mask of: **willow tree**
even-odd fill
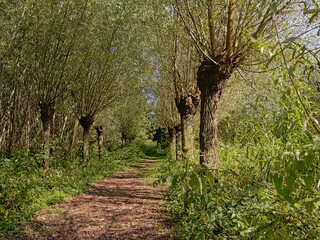
[[[251,60],[257,47],[258,43],[272,36],[273,31],[270,31],[272,19],[277,17],[280,12],[289,6],[291,0],[278,0],[266,1],[244,0],[239,1],[229,0],[209,0],[205,1],[175,0],[174,5],[175,9],[183,22],[186,30],[193,40],[199,54],[203,58],[197,72],[197,83],[201,93],[200,134],[200,163],[205,166],[211,168],[218,168],[219,161],[218,157],[217,118],[218,105],[223,91],[229,78],[237,67],[242,64]]]
[[[193,121],[194,117],[197,112],[200,101],[200,96],[198,88],[196,86],[196,72],[199,61],[195,47],[190,36],[185,34],[182,23],[178,16],[173,14],[168,23],[161,26],[158,36],[159,71],[161,72],[161,77],[160,82],[167,83],[167,87],[163,86],[163,90],[171,88],[173,100],[174,100],[176,108],[180,116],[180,127],[172,125],[172,120],[168,129],[170,138],[170,133],[179,132],[179,127],[181,130],[181,142],[183,159],[186,160],[192,158],[193,154]]]
[[[9,158],[11,154],[11,150],[16,147],[29,144],[30,129],[31,109],[30,98],[29,94],[25,91],[23,82],[24,78],[23,74],[26,69],[26,65],[23,63],[20,50],[26,42],[21,30],[21,24],[26,11],[24,2],[9,1],[0,3],[0,86],[0,107],[1,111],[0,116],[0,151],[7,151],[7,157]],[[19,17],[20,21],[19,21],[14,17]]]
[[[95,120],[96,116],[111,104],[115,100],[119,86],[118,78],[122,71],[121,66],[124,58],[123,51],[122,53],[117,49],[121,48],[119,38],[121,25],[118,19],[112,21],[118,13],[114,12],[111,6],[106,6],[106,1],[101,1],[93,6],[91,10],[90,21],[86,35],[81,37],[81,44],[78,46],[84,50],[79,53],[77,65],[81,66],[76,79],[72,84],[71,95],[73,102],[75,115],[83,129],[83,158],[85,166],[88,162],[89,158],[89,138],[90,130]],[[114,26],[109,29],[106,23],[111,23],[110,26]]]
[[[16,55],[10,60],[15,61],[12,65],[21,70],[17,77],[21,85],[25,87],[27,94],[40,113],[40,118],[42,122],[43,130],[44,162],[45,169],[49,169],[50,149],[50,139],[52,124],[55,112],[55,107],[58,102],[62,100],[69,84],[72,80],[76,71],[70,67],[75,51],[75,43],[82,28],[87,7],[87,0],[75,1],[71,0],[65,1],[42,1],[27,0],[17,2],[14,4],[18,11],[13,11],[12,16],[13,22],[11,23],[14,30],[12,36],[11,51]]]
[[[174,41],[174,51],[172,61],[172,78],[174,86],[175,94],[175,101],[177,109],[180,115],[181,125],[181,138],[183,158],[185,160],[191,159],[193,155],[193,123],[194,117],[197,112],[200,101],[200,96],[199,89],[195,87],[196,71],[197,59],[193,58],[195,51],[194,47],[189,44],[188,38],[184,45],[178,38],[179,31],[176,28],[176,35]]]
[[[131,84],[126,85],[122,90],[125,94],[122,94],[113,115],[114,119],[114,123],[118,128],[118,133],[120,133],[121,140],[122,146],[126,145],[128,141],[133,140],[144,135],[146,135],[145,130],[146,132],[147,119],[148,105],[146,95],[144,94],[143,89],[139,85],[132,81]]]
[[[167,128],[169,137],[168,148],[169,146],[169,158],[177,160],[181,158],[181,123],[177,109],[175,105],[175,92],[171,77],[173,76],[169,72],[164,69],[161,72],[161,78],[153,85],[156,98],[155,112],[157,117],[158,124],[162,127]],[[164,65],[160,63],[160,69],[164,67]],[[159,68],[159,64],[156,64],[156,67]]]
[[[120,90],[126,85],[131,84],[140,68],[141,54],[144,42],[145,29],[141,22],[149,14],[148,5],[138,8],[136,2],[128,1],[113,1],[111,5],[110,2],[105,0],[91,3],[90,23],[86,35],[81,36],[81,43],[79,43],[79,48],[84,50],[79,53],[77,66],[82,66],[72,87],[72,96],[75,114],[83,128],[83,152],[84,164],[87,164],[89,159],[89,132],[97,116],[107,108],[114,105],[115,101],[119,101],[121,95],[126,94]]]

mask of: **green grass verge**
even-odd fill
[[[11,159],[0,159],[0,239],[10,239],[20,226],[22,222],[29,220],[38,211],[58,202],[68,198],[73,195],[79,194],[85,191],[96,181],[113,175],[118,172],[134,166],[137,162],[142,161],[146,158],[159,155],[154,146],[150,145],[138,144],[140,145],[131,145],[106,153],[100,160],[93,152],[88,166],[83,168],[80,159],[72,160],[67,158],[55,159],[51,159],[52,166],[48,171],[44,171],[42,167],[43,160],[41,154],[34,153],[26,150],[16,152]]]
[[[142,178],[146,178],[148,180],[148,184],[152,184],[160,177],[161,173],[160,171],[162,163],[164,159],[163,157],[148,157],[150,158],[145,158],[140,162],[144,162],[152,160],[150,159],[154,160],[154,165],[150,166],[152,167],[140,168],[136,169],[135,174],[136,172],[136,175]]]

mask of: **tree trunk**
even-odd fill
[[[90,129],[94,122],[94,117],[90,116],[84,116],[79,119],[79,122],[83,128],[83,162],[85,167],[87,165],[89,160],[89,156],[90,134]]]
[[[176,137],[176,132],[174,128],[175,127],[172,127],[168,126],[169,143],[169,158],[171,159],[175,159],[176,155],[175,153]]]
[[[205,89],[201,95],[201,102],[200,125],[200,164],[210,168],[215,167],[213,168],[218,168],[219,161],[218,156],[218,139],[217,134],[218,130],[217,125],[218,118],[217,111],[218,105],[220,98],[221,91],[211,91],[211,89]]]
[[[25,140],[26,144],[26,147],[29,148],[30,146],[30,140],[31,124],[31,108],[29,103],[28,105],[27,114],[27,118],[26,133],[26,142]]]
[[[194,116],[192,115],[188,115],[181,118],[181,134],[182,150],[183,158],[184,160],[188,160],[192,158],[193,154],[193,142],[194,144],[193,137],[193,120]]]
[[[103,126],[98,126],[96,127],[97,135],[98,144],[99,152],[99,158],[100,160],[103,154],[103,146],[104,136],[103,136],[105,129]]]
[[[124,147],[126,143],[127,139],[127,135],[126,131],[122,131],[122,138],[121,136],[122,143],[122,147]]]
[[[65,117],[63,126],[61,132],[60,139],[64,138],[63,137],[66,126],[68,120],[68,116],[66,115]]]
[[[16,91],[14,91],[13,98],[12,107],[10,113],[10,133],[8,141],[7,156],[7,158],[11,159],[11,154],[12,150],[14,147],[15,138],[16,132],[16,115],[17,95]]]
[[[43,135],[44,153],[44,167],[45,169],[49,169],[50,157],[50,143],[51,127],[55,110],[55,105],[52,101],[52,103],[41,103],[39,104],[41,115],[41,119],[43,127]]]
[[[226,85],[227,80],[229,79],[236,64],[237,57],[229,59],[227,63],[225,63],[225,54],[223,55],[218,55],[215,60],[220,64],[216,65],[211,60],[204,60],[198,70],[197,82],[201,92],[201,102],[200,125],[200,164],[211,169],[218,169],[219,164],[218,151],[218,127],[217,129],[218,118],[217,111],[222,92]]]
[[[77,119],[76,118],[73,130],[72,137],[70,143],[69,149],[70,153],[72,153],[72,149],[77,136],[78,128],[79,124],[79,120]]]
[[[181,143],[181,138],[182,140],[181,133],[181,125],[179,124],[175,126],[176,138],[176,160],[180,160],[182,158],[181,149],[182,144]]]
[[[200,95],[198,87],[194,95],[189,94],[185,93],[181,94],[179,98],[177,96],[176,100],[176,104],[178,111],[180,115],[181,123],[181,138],[183,159],[186,160],[191,159],[193,154],[193,120],[194,116],[197,112],[200,101]]]

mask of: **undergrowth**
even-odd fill
[[[0,159],[0,237],[9,238],[23,221],[27,221],[38,211],[73,195],[81,193],[90,187],[94,181],[110,176],[130,166],[137,161],[153,152],[154,146],[136,145],[131,145],[105,153],[100,160],[97,155],[93,150],[88,166],[84,168],[80,158],[73,159],[69,159],[67,154],[64,158],[57,159],[53,157],[51,163],[51,167],[47,172],[43,168],[43,158],[41,154],[33,152],[29,150],[23,149],[14,153],[11,159]]]
[[[288,73],[279,70],[274,76],[274,97],[270,100],[269,96],[258,96],[255,102],[250,102],[232,113],[228,118],[220,122],[219,131],[223,133],[219,142],[219,166],[212,167],[219,170],[216,176],[208,169],[199,164],[199,159],[192,159],[186,162],[168,160],[163,164],[161,181],[171,183],[168,206],[173,213],[177,223],[175,227],[174,235],[184,239],[315,239],[319,239],[320,233],[320,215],[319,211],[320,201],[320,130],[318,129],[320,116],[319,99],[319,91],[312,85],[299,80],[294,87],[288,81]],[[296,68],[295,74],[304,76],[305,73],[298,73]],[[297,87],[304,95],[298,95]],[[306,114],[306,109],[310,110],[310,115]]]
[[[300,188],[295,194],[297,199],[296,203],[291,203],[278,193],[272,182],[261,181],[256,177],[248,175],[239,175],[244,171],[236,160],[232,162],[224,158],[231,155],[236,154],[239,161],[245,161],[244,155],[239,159],[241,150],[231,147],[222,152],[221,161],[225,161],[218,176],[219,181],[215,183],[215,178],[211,171],[206,169],[194,162],[190,162],[187,167],[183,163],[171,160],[163,163],[162,170],[163,174],[158,182],[170,182],[170,196],[167,202],[167,206],[172,213],[174,218],[173,236],[182,239],[193,239],[197,240],[214,239],[317,239],[320,234],[319,224],[320,218],[318,211],[312,211],[309,205],[318,202],[320,196],[311,193]],[[252,163],[246,162],[246,168],[256,168]]]

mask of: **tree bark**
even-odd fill
[[[214,59],[218,62],[218,65],[209,60],[205,59],[200,66],[198,70],[197,82],[201,93],[201,102],[200,125],[200,164],[210,169],[218,169],[219,164],[218,151],[218,130],[217,126],[218,120],[218,106],[222,93],[227,81],[230,77],[232,72],[236,65],[238,57],[231,58],[226,60],[226,53],[219,55]]]
[[[179,98],[176,98],[176,106],[177,106],[181,121],[181,135],[182,151],[183,159],[186,160],[191,159],[193,155],[193,120],[194,116],[197,112],[200,101],[200,95],[198,87],[194,95],[185,93],[181,94]]]
[[[181,121],[181,134],[182,152],[183,158],[184,160],[188,160],[192,158],[193,154],[193,142],[194,144],[193,137],[193,121],[194,115],[186,115],[188,116],[184,116]]]
[[[99,151],[99,158],[100,160],[103,154],[103,146],[104,136],[103,136],[105,129],[104,127],[100,125],[101,126],[97,126],[96,128],[97,134],[98,145]]]
[[[175,159],[176,157],[175,151],[176,145],[176,132],[174,127],[172,127],[168,126],[169,143],[169,158],[171,159]]]
[[[49,169],[50,159],[50,143],[51,127],[55,110],[55,106],[54,102],[49,102],[51,103],[41,103],[39,104],[41,116],[41,119],[43,127],[43,135],[44,155],[44,167],[45,169]]]
[[[27,118],[26,133],[26,142],[25,140],[26,144],[26,147],[29,148],[30,146],[30,140],[31,124],[31,109],[30,104],[28,104],[27,113]]]
[[[126,131],[122,131],[121,135],[122,133],[121,141],[122,139],[122,147],[124,147],[126,143],[127,139],[127,135]]]
[[[175,126],[176,138],[176,160],[180,160],[182,158],[181,147],[182,146],[181,139],[182,139],[181,134],[181,124],[179,124]]]
[[[89,159],[89,149],[90,137],[89,139],[90,133],[90,129],[94,122],[94,117],[90,116],[84,116],[79,119],[79,122],[83,128],[83,162],[85,167],[88,163]]]
[[[80,120],[76,119],[74,125],[72,136],[70,143],[69,149],[70,153],[72,153],[72,149],[77,136],[78,129],[79,123],[79,121]]]

